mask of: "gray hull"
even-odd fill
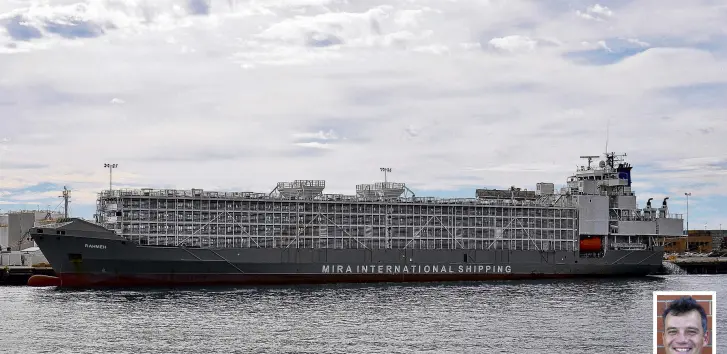
[[[165,286],[211,284],[276,284],[299,283],[457,281],[499,279],[634,276],[642,276],[658,272],[662,261],[663,249],[632,251],[608,251],[601,257],[582,258],[577,251],[472,250],[462,249],[315,249],[293,248],[225,248],[218,249],[198,248],[140,246],[90,224],[78,224],[74,222],[59,229],[33,229],[31,235],[53,267],[63,287],[128,286]]]

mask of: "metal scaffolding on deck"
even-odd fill
[[[380,249],[388,248],[443,249],[572,250],[578,249],[578,212],[576,207],[547,205],[535,200],[458,198],[454,199],[400,197],[407,188],[403,184],[390,182],[357,186],[357,196],[322,194],[326,182],[301,180],[292,183],[282,182],[270,193],[226,192],[212,192],[199,190],[162,190],[144,189],[103,191],[98,197],[97,205],[99,222],[134,242],[146,245],[224,248],[237,247],[294,248],[357,248]]]

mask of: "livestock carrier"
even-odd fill
[[[509,189],[476,189],[474,198],[437,198],[416,196],[405,184],[387,181],[356,186],[356,195],[324,194],[325,180],[281,182],[269,193],[142,189],[105,190],[98,194],[96,222],[75,219],[31,229],[31,235],[60,278],[58,285],[65,287],[151,286],[365,282],[403,282],[575,277],[642,276],[657,272],[662,264],[664,238],[683,235],[682,216],[668,213],[667,197],[659,208],[652,207],[650,197],[644,208],[639,208],[632,186],[631,165],[625,162],[625,155],[606,154],[598,161],[599,156],[582,156],[588,164],[578,168],[558,191],[553,183],[537,183],[535,190]]]

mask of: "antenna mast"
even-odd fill
[[[62,195],[63,196],[59,196],[64,199],[64,218],[68,218],[68,206],[70,198],[70,193],[71,191],[64,186],[64,189]]]
[[[605,153],[608,153],[608,147],[610,132],[609,133],[610,127],[610,117],[607,121],[607,126],[605,148]]]
[[[591,164],[593,159],[600,157],[595,155],[591,155],[589,156],[580,156],[580,158],[587,159],[588,161],[588,168],[590,171],[591,167]]]

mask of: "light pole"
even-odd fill
[[[687,215],[686,232],[687,237],[686,242],[686,250],[688,253],[689,248],[688,247],[689,227],[689,197],[691,196],[691,192],[687,192],[685,193],[686,199],[686,213]]]
[[[387,181],[387,171],[388,173],[392,172],[392,169],[390,168],[381,167],[380,170],[380,171],[384,172],[385,180],[385,184]]]
[[[113,169],[118,167],[118,164],[114,164],[106,163],[105,162],[104,167],[109,169],[109,193],[111,193],[112,187],[112,171]]]

